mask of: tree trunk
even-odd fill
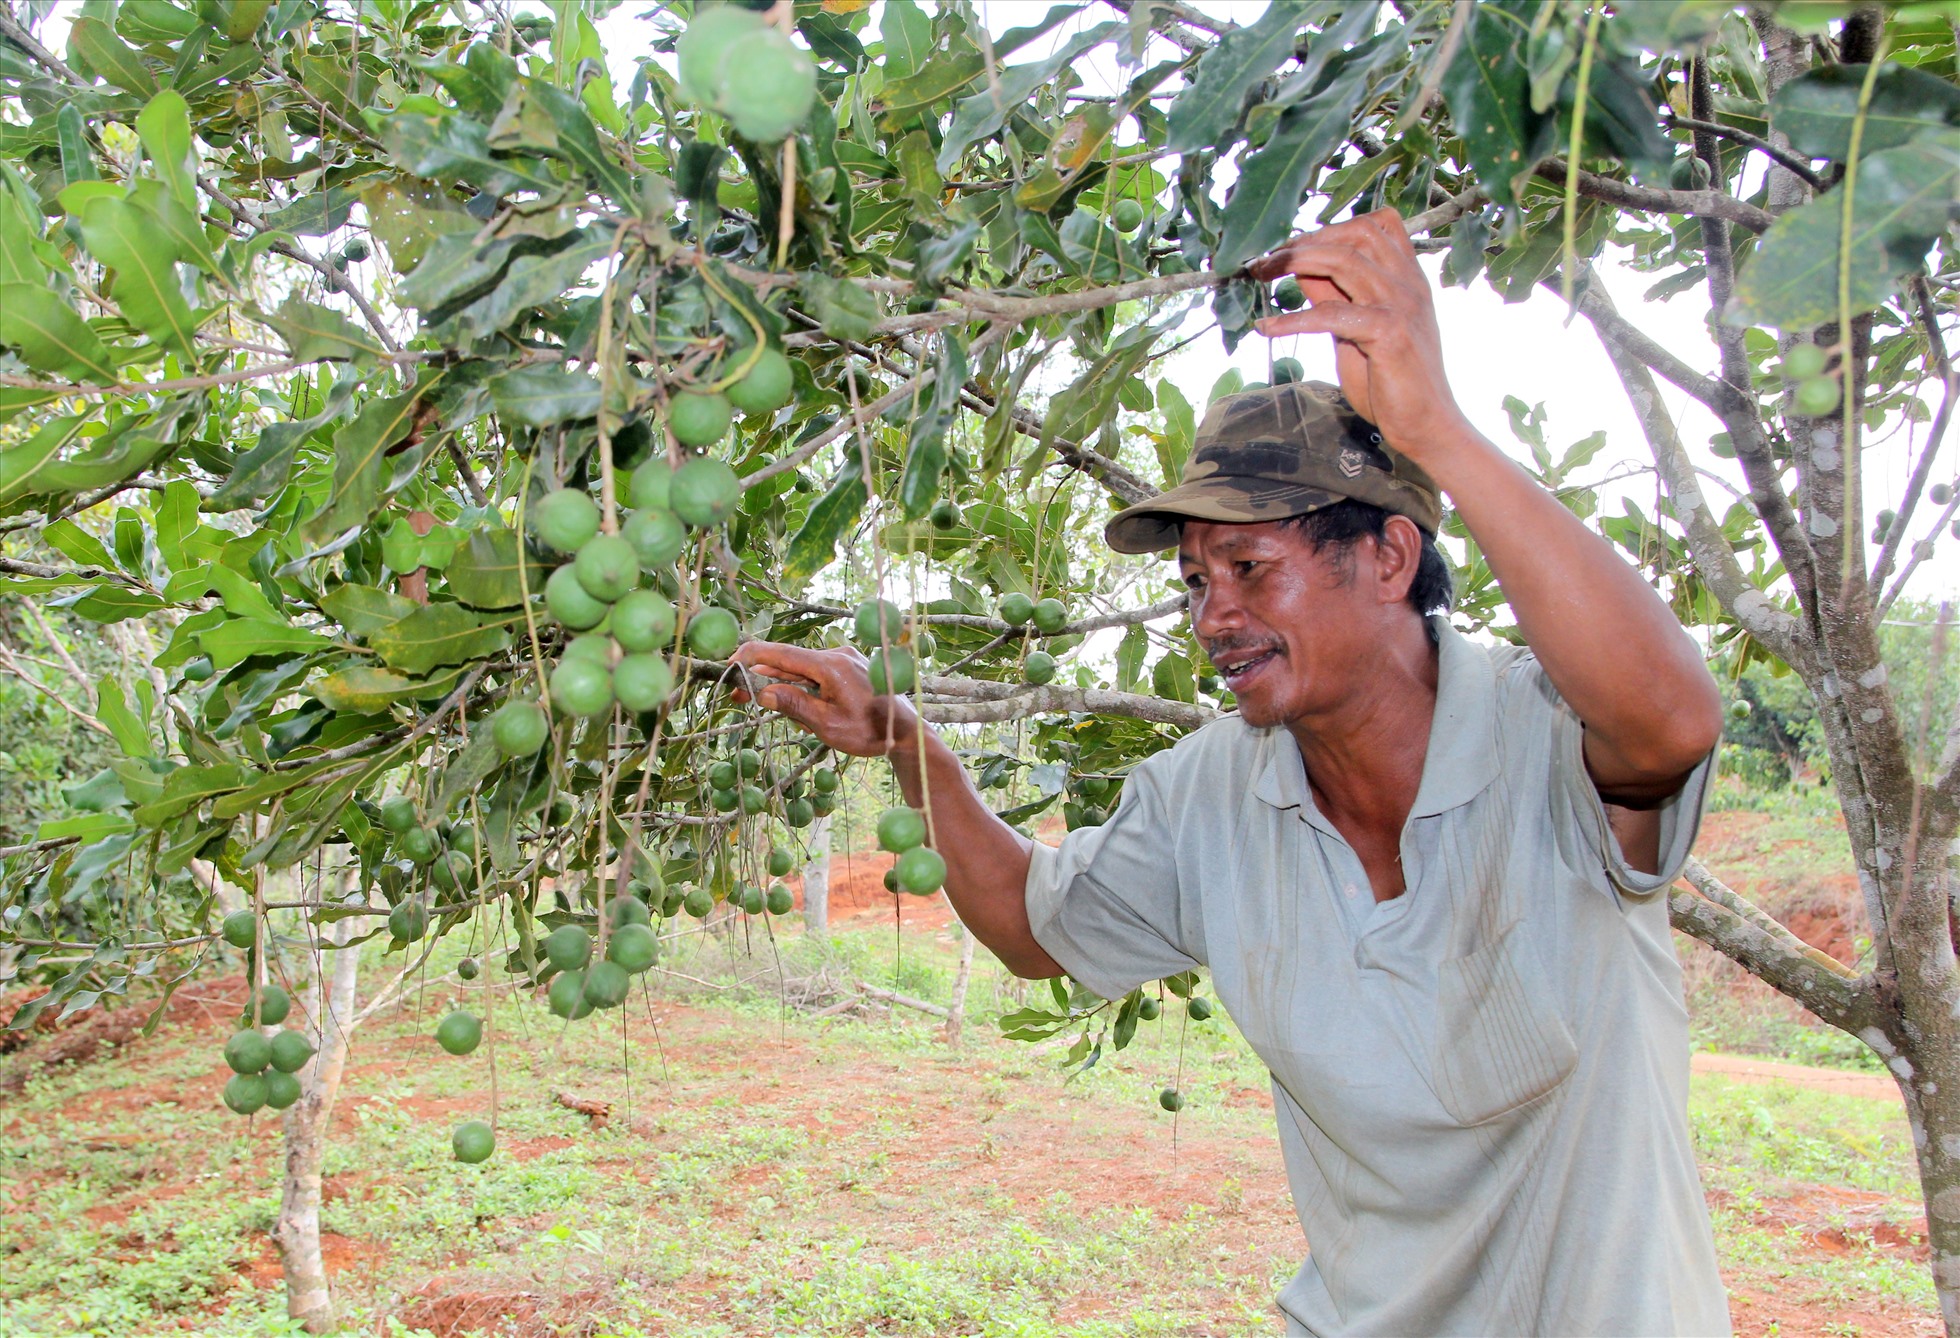
[[[810,828],[809,841],[813,854],[802,870],[803,896],[803,915],[806,934],[822,939],[828,935],[828,881],[830,857],[831,816],[825,815],[814,822]]]
[[[318,964],[307,987],[307,1019],[316,1055],[299,1074],[303,1092],[284,1117],[286,1163],[280,1211],[272,1233],[288,1289],[288,1315],[311,1333],[326,1332],[333,1327],[332,1300],[321,1249],[320,1224],[323,1161],[331,1115],[344,1069],[355,1011],[359,948],[346,946],[352,922],[342,920],[324,935],[316,928],[311,931]],[[350,866],[343,876],[349,892],[358,876],[358,866]]]
[[[974,935],[962,923],[954,911],[954,922],[961,932],[961,956],[952,990],[944,1032],[947,1043],[956,1046],[960,1043],[967,997],[975,951]]]

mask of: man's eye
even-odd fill
[[[1259,564],[1251,560],[1240,560],[1233,565],[1241,577],[1249,576]]]
[[[1205,579],[1199,573],[1190,573],[1183,578],[1188,590],[1196,590],[1202,588]]]

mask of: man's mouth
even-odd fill
[[[1276,646],[1263,649],[1251,648],[1224,652],[1213,657],[1213,662],[1230,690],[1236,694],[1282,652]]]

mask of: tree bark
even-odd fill
[[[289,1316],[311,1333],[328,1332],[333,1326],[332,1299],[321,1248],[320,1225],[323,1162],[331,1115],[343,1074],[355,1017],[359,948],[345,946],[353,922],[342,919],[323,935],[317,927],[311,931],[317,964],[307,988],[307,1019],[316,1054],[299,1075],[303,1092],[284,1117],[286,1160],[280,1212],[272,1232],[287,1287]],[[342,875],[344,892],[351,892],[358,877],[358,866],[350,866]]]
[[[813,854],[802,870],[803,896],[803,917],[806,934],[821,939],[828,936],[828,884],[829,880],[831,817],[827,815],[816,820],[810,828],[809,843]]]
[[[956,1046],[960,1043],[966,1007],[967,996],[975,953],[974,935],[959,920],[954,911],[954,922],[961,930],[961,956],[952,989],[944,1031],[945,1040],[950,1045]]]

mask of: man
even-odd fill
[[[1287,385],[1226,398],[1211,406],[1181,485],[1111,521],[1108,541],[1123,552],[1177,548],[1196,634],[1234,695],[1238,710],[1136,767],[1109,822],[1071,833],[1058,849],[1029,843],[992,815],[950,751],[896,698],[874,697],[855,653],[750,644],[739,657],[755,670],[817,685],[762,688],[759,697],[846,753],[889,756],[911,803],[929,794],[949,894],[966,925],[1020,975],[1070,974],[1107,996],[1198,964],[1211,969],[1215,991],[1271,1071],[1286,1168],[1311,1254],[1278,1299],[1292,1333],[1726,1333],[1729,1322],[1686,1120],[1687,1033],[1664,896],[1693,839],[1721,717],[1718,693],[1693,643],[1637,573],[1468,424],[1447,386],[1429,287],[1396,215],[1382,212],[1305,235],[1253,267],[1259,279],[1298,275],[1310,307],[1262,322],[1262,332],[1334,335],[1341,388]],[[1446,490],[1506,594],[1530,651],[1474,646],[1447,626],[1448,576],[1432,544]]]

